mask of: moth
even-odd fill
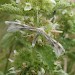
[[[7,31],[10,32],[15,32],[21,30],[27,30],[36,32],[36,34],[32,42],[32,46],[34,47],[36,43],[37,39],[39,35],[43,35],[52,47],[53,48],[53,52],[55,52],[56,57],[58,57],[64,54],[65,52],[65,50],[63,46],[53,38],[46,33],[43,28],[38,28],[30,26],[25,24],[21,24],[20,22],[14,21],[5,21],[5,24],[9,25]]]

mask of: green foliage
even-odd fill
[[[18,55],[15,55],[16,59],[15,60],[15,64],[17,68],[22,68],[25,66],[22,64],[26,63],[26,65],[28,69],[29,70],[25,69],[27,70],[23,72],[27,74],[28,72],[31,73],[31,72],[28,71],[34,70],[36,72],[41,69],[39,68],[42,67],[47,70],[50,71],[48,70],[52,71],[54,66],[53,62],[55,61],[54,55],[52,54],[52,50],[49,49],[51,48],[46,46],[44,47],[43,45],[42,49],[40,46],[35,47],[36,48],[29,48],[30,46],[26,49],[27,48],[24,48],[20,50]],[[48,54],[48,56],[45,55]],[[39,47],[39,51],[38,48],[38,47]],[[53,56],[53,57],[52,58],[52,56]],[[50,61],[49,62],[49,60],[50,60]],[[49,66],[48,67],[48,65],[49,65]],[[27,72],[26,73],[26,71],[27,71]]]
[[[3,8],[0,8],[1,13],[2,12],[6,12],[5,13],[7,12],[7,13],[16,14],[22,14],[22,10],[14,5],[14,6],[11,4],[5,4],[0,6]],[[8,11],[9,11],[10,12],[8,12]]]
[[[72,35],[75,33],[75,12],[74,14],[75,3],[67,2],[67,0],[34,0],[22,0],[18,3],[17,4],[14,0],[10,2],[12,3],[6,4],[4,4],[0,6],[0,13],[5,13],[10,14],[10,19],[13,20],[19,20],[23,23],[27,24],[34,27],[44,27],[47,34],[52,35],[52,38],[54,38],[58,40],[64,47],[66,51],[65,56],[68,56],[68,59],[73,61],[74,62],[75,57],[75,53],[73,49],[75,44],[75,39],[69,36]],[[42,67],[45,71],[45,75],[47,74],[48,75],[66,75],[68,74],[64,72],[62,67],[57,66],[59,65],[54,65],[54,62],[62,59],[63,56],[58,59],[56,57],[51,46],[49,45],[43,36],[39,36],[39,37],[34,48],[32,46],[32,42],[34,38],[35,34],[36,33],[28,31],[20,30],[20,31],[14,32],[7,32],[7,33],[3,38],[1,44],[1,46],[5,49],[10,49],[12,46],[13,51],[13,53],[15,49],[17,52],[17,54],[12,53],[12,54],[11,58],[14,59],[14,63],[10,63],[12,64],[10,67],[14,66],[15,70],[14,69],[15,73],[13,74],[17,74],[20,75],[15,71],[17,70],[21,70],[18,72],[22,75],[39,75],[38,72],[39,70],[41,73],[41,69]],[[61,30],[64,32],[60,34],[56,32],[54,34],[50,31],[53,29],[57,30]],[[68,71],[66,72],[70,73],[70,67],[68,67]],[[70,74],[70,75],[74,73],[74,71]],[[33,70],[34,72],[36,74],[33,74]],[[39,40],[40,38],[40,42]],[[57,25],[59,26],[56,26]]]

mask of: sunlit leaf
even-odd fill
[[[31,3],[24,3],[27,5],[24,7],[24,11],[28,11],[32,9]]]
[[[20,0],[16,0],[16,3],[20,3]]]

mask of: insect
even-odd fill
[[[43,35],[52,47],[53,48],[53,52],[55,52],[55,55],[58,57],[62,55],[63,53],[64,55],[65,50],[62,45],[53,38],[47,34],[44,30],[44,28],[38,28],[30,26],[25,24],[21,24],[20,22],[14,21],[5,21],[6,24],[10,26],[8,27],[7,31],[9,32],[13,32],[21,30],[27,30],[36,32],[36,36],[34,38],[32,42],[32,46],[34,47],[36,43],[37,39],[40,34]]]

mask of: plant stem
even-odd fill
[[[7,58],[5,67],[4,72],[5,75],[7,72],[8,67],[9,63],[9,60],[8,59],[10,58],[12,51],[12,47],[9,51],[9,53],[7,53]]]
[[[64,60],[64,71],[67,72],[67,57],[65,57]]]

